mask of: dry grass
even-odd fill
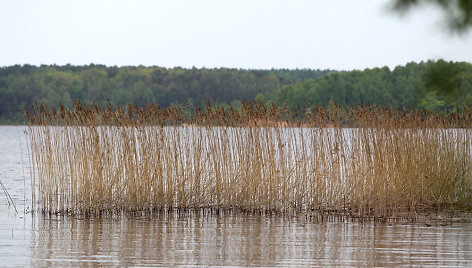
[[[30,122],[28,134],[33,170],[33,201],[37,210],[50,214],[91,215],[130,213],[159,213],[173,211],[190,211],[233,212],[283,214],[302,213],[377,220],[399,217],[414,217],[421,213],[471,207],[472,186],[471,109],[466,109],[445,115],[434,114],[411,110],[407,112],[372,107],[340,108],[333,105],[328,111],[318,107],[311,110],[301,121],[282,107],[267,107],[261,104],[245,105],[241,112],[214,107],[198,108],[190,113],[182,105],[163,109],[154,104],[142,109],[130,106],[125,109],[108,107],[104,109],[78,104],[72,111],[63,107],[58,111],[37,105],[26,116]]]

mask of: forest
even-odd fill
[[[472,104],[472,64],[463,62],[448,62],[440,60],[416,63],[412,62],[402,66],[398,66],[391,70],[387,67],[368,69],[361,71],[356,70],[347,72],[332,72],[318,79],[308,79],[302,82],[283,86],[279,89],[256,97],[263,102],[273,102],[279,105],[288,105],[291,110],[301,109],[303,111],[308,107],[315,104],[326,108],[333,104],[351,107],[355,105],[374,105],[382,107],[393,107],[399,109],[406,107],[432,111],[445,111],[466,106]]]
[[[58,107],[60,103],[70,108],[77,100],[85,104],[95,104],[102,107],[108,104],[115,106],[125,106],[128,102],[141,107],[148,103],[158,103],[162,107],[185,102],[191,105],[204,106],[208,101],[213,105],[226,104],[241,105],[240,101],[253,101],[257,94],[266,94],[287,85],[300,83],[308,79],[317,79],[327,74],[331,70],[310,70],[306,69],[296,70],[279,69],[267,70],[251,70],[220,68],[208,69],[204,68],[196,69],[150,67],[110,67],[92,64],[87,66],[67,66],[43,65],[38,67],[29,65],[19,65],[0,68],[0,123],[22,123],[24,110],[30,108],[33,103],[40,103],[52,107]]]
[[[305,112],[307,108],[315,105],[327,107],[335,103],[339,105],[350,106],[366,104],[395,108],[412,107],[434,111],[448,110],[472,104],[472,64],[464,62],[431,61],[417,63],[413,62],[391,69],[387,67],[348,71],[298,69],[294,70],[284,69],[257,70],[219,68],[173,68],[133,66],[122,67],[98,65],[77,66],[69,65],[62,66],[52,65],[17,65],[0,68],[0,124],[11,124],[23,122],[23,112],[34,103],[40,103],[53,107],[58,107],[60,103],[70,108],[77,100],[85,104],[124,106],[129,103],[142,107],[148,103],[158,103],[163,107],[186,102],[189,106],[203,106],[208,102],[213,105],[231,105],[236,108],[241,107],[241,101],[251,102],[256,101],[268,104],[286,105],[293,111]]]

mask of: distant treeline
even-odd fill
[[[232,104],[238,106],[241,100],[253,101],[257,94],[266,94],[285,85],[299,83],[308,79],[316,79],[328,74],[330,70],[312,70],[308,69],[290,70],[284,69],[262,70],[251,70],[222,68],[208,69],[204,68],[196,69],[149,67],[110,67],[94,64],[86,66],[71,66],[43,65],[39,67],[29,65],[4,67],[0,68],[0,123],[22,122],[24,108],[30,108],[34,102],[42,103],[52,107],[62,104],[71,107],[77,99],[86,104],[96,104],[102,107],[109,103],[113,105],[123,106],[130,103],[140,106],[157,101],[161,106],[165,107],[175,103],[183,103],[185,99],[189,104],[202,106],[208,101],[212,104]]]
[[[279,105],[288,105],[291,110],[299,109],[303,112],[306,106],[318,105],[324,107],[328,107],[334,103],[338,105],[348,106],[370,104],[378,106],[399,108],[406,107],[413,107],[433,111],[449,110],[466,106],[472,104],[472,64],[463,62],[448,62],[441,60],[416,63],[409,63],[404,66],[398,66],[391,71],[388,67],[368,69],[362,71],[334,72],[318,79],[308,79],[302,82],[283,86],[278,90],[257,96],[258,100],[265,102],[273,102]]]
[[[308,69],[290,70],[284,69],[254,70],[219,68],[211,69],[201,68],[197,69],[150,67],[109,67],[101,65],[75,66],[43,65],[39,67],[29,65],[4,67],[0,68],[0,123],[22,122],[23,110],[30,107],[35,102],[57,107],[61,103],[70,108],[77,99],[86,104],[96,104],[103,107],[109,103],[114,106],[123,106],[130,103],[140,106],[157,102],[163,107],[187,101],[190,106],[196,105],[202,106],[208,101],[213,105],[231,105],[238,109],[242,101],[260,101],[266,103],[274,102],[279,105],[288,105],[292,111],[297,110],[304,113],[307,106],[318,105],[326,108],[334,103],[346,106],[369,104],[399,108],[405,106],[431,110],[444,110],[472,104],[472,64],[463,62],[448,62],[440,60],[408,64],[391,69],[387,67],[350,71],[312,70]]]

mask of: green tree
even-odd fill
[[[425,97],[421,100],[420,105],[421,108],[424,109],[431,111],[434,111],[442,109],[444,107],[445,103],[444,101],[439,99],[436,92],[435,91],[431,91],[427,93]]]

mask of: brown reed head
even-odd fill
[[[77,102],[73,110],[60,105],[58,110],[35,104],[25,115],[29,123],[29,141],[33,170],[33,199],[39,210],[46,213],[77,214],[155,213],[165,211],[214,211],[287,214],[298,213],[329,215],[366,219],[384,219],[394,217],[415,217],[421,212],[454,210],[460,208],[470,209],[472,193],[471,109],[467,107],[443,114],[404,108],[400,110],[363,105],[350,108],[334,105],[326,109],[315,105],[303,115],[296,116],[285,106],[243,103],[241,110],[207,105],[190,111],[188,105],[179,105],[163,108],[156,103],[141,108],[130,104],[125,108],[108,105],[103,109],[95,105],[88,105]]]

